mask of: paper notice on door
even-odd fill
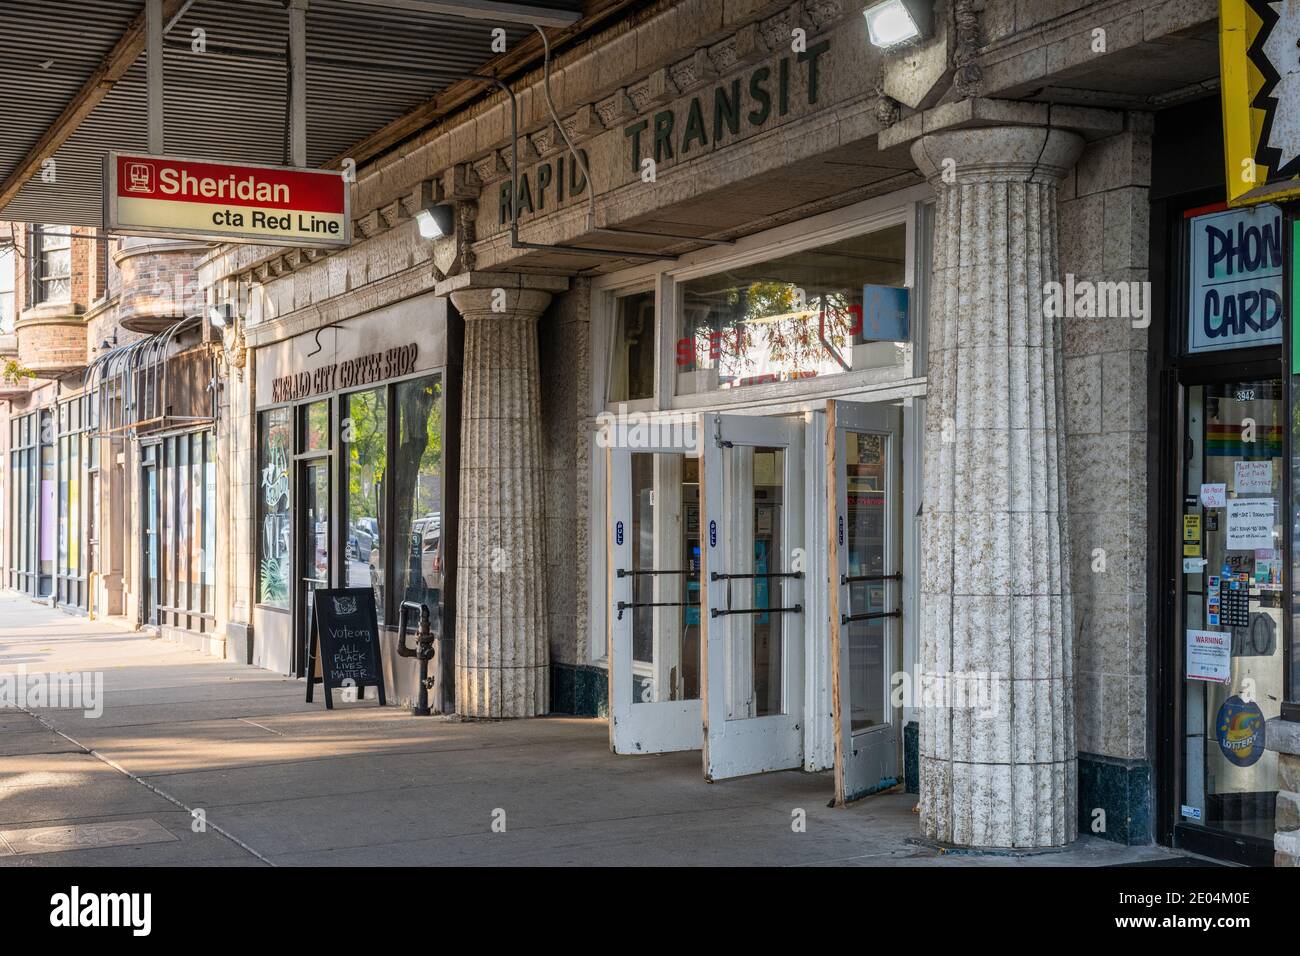
[[[1231,675],[1231,635],[1227,633],[1189,629],[1186,633],[1186,678],[1190,680],[1201,680],[1228,683]]]
[[[1271,460],[1264,461],[1234,461],[1234,490],[1238,495],[1251,494],[1270,494],[1272,490],[1273,469]]]
[[[1203,506],[1207,508],[1225,508],[1226,496],[1226,483],[1214,483],[1212,484],[1200,484],[1200,499]]]
[[[1271,498],[1235,499],[1227,503],[1228,521],[1227,550],[1253,550],[1263,548],[1272,548],[1274,544],[1273,532],[1275,508],[1275,501]]]

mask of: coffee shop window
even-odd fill
[[[259,414],[258,493],[258,600],[260,604],[287,610],[290,606],[291,538],[289,467],[292,449],[291,408],[283,407],[265,411]]]
[[[877,230],[755,262],[743,262],[677,282],[675,362],[677,395],[686,395],[771,383],[789,382],[869,369],[903,365],[909,353],[910,314],[907,288],[907,225],[900,222]]]
[[[393,601],[421,604],[428,608],[436,621],[438,606],[444,599],[445,544],[444,535],[442,381],[438,375],[400,382],[395,386],[397,417],[392,473],[395,521],[395,563],[393,581],[398,592]]]
[[[383,584],[386,565],[384,558],[385,529],[384,496],[388,457],[388,421],[386,387],[344,396],[340,431],[344,446],[345,473],[343,485],[346,522],[345,561],[346,587],[370,587],[374,589],[379,624],[385,621],[385,597]]]

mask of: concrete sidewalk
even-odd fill
[[[664,865],[1102,865],[1168,858],[1160,847],[1128,848],[1085,836],[1068,850],[1025,857],[946,855],[908,841],[918,833],[913,795],[888,793],[840,810],[828,808],[831,776],[790,771],[710,784],[702,780],[699,752],[623,758],[609,753],[605,722],[563,718],[477,723],[410,716],[405,710],[368,701],[326,709],[303,702],[305,684],[247,666],[219,662],[173,644],[75,617],[6,593],[0,595],[0,672],[103,671],[105,704],[100,718],[65,709],[0,710],[0,865]],[[792,831],[792,813],[806,810],[806,833]],[[206,817],[206,831],[195,832],[193,810]],[[494,832],[493,822],[504,817],[505,832]]]

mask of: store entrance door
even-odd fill
[[[314,590],[330,587],[331,576],[330,494],[329,457],[323,456],[299,461],[299,475],[296,542],[298,549],[297,573],[300,586],[296,589],[298,646],[297,676],[307,676],[305,671],[309,648]]]
[[[158,612],[160,576],[159,535],[160,512],[158,488],[158,464],[157,459],[161,446],[156,444],[142,446],[141,452],[143,459],[141,470],[142,496],[142,537],[141,541],[142,575],[140,614],[141,623],[148,625],[157,625],[159,621]]]
[[[613,752],[622,754],[653,753],[701,749],[702,733],[700,694],[701,576],[699,456],[695,425],[654,428],[652,444],[622,426],[607,434],[608,516],[608,561],[610,693],[610,733]]]
[[[1174,555],[1177,595],[1170,653],[1176,722],[1172,749],[1178,769],[1172,810],[1176,845],[1215,856],[1265,865],[1271,861],[1278,779],[1277,756],[1265,747],[1265,720],[1279,715],[1283,691],[1283,570],[1286,565],[1284,507],[1285,393],[1281,377],[1246,377],[1239,366],[1181,371],[1178,390],[1183,436],[1177,488],[1181,494]]]
[[[901,415],[899,408],[831,400],[827,404],[828,567],[830,572],[829,609],[832,679],[832,713],[835,748],[835,803],[841,805],[898,782],[898,730],[890,694],[890,675],[897,671],[901,650],[901,583],[899,442]]]
[[[703,496],[702,509],[704,608],[704,767],[706,779],[713,780],[801,766],[802,756],[804,633],[804,481],[803,422],[793,419],[708,414],[701,418]]]

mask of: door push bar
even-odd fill
[[[886,612],[866,612],[854,614],[841,615],[841,624],[845,624],[853,622],[876,620],[886,618],[896,618],[901,617],[901,611],[897,610]]]
[[[803,572],[765,573],[743,574],[731,574],[715,572],[710,572],[710,581],[746,579],[792,578],[799,579],[803,579]]]
[[[623,612],[628,609],[652,607],[700,607],[700,602],[627,602],[619,601],[616,606],[618,612],[617,619],[621,620],[623,616]]]
[[[660,570],[656,569],[638,570],[631,570],[619,568],[616,571],[616,577],[620,579],[627,577],[638,576],[669,575],[697,575],[699,571],[685,570]]]
[[[803,613],[802,604],[797,604],[791,607],[766,608],[762,607],[753,608],[723,609],[712,608],[710,612],[711,619],[726,615],[739,614],[788,613]]]
[[[841,575],[840,580],[841,585],[860,582],[889,581],[902,581],[902,576],[901,572],[895,572],[890,574],[876,573],[871,573],[859,575]]]

